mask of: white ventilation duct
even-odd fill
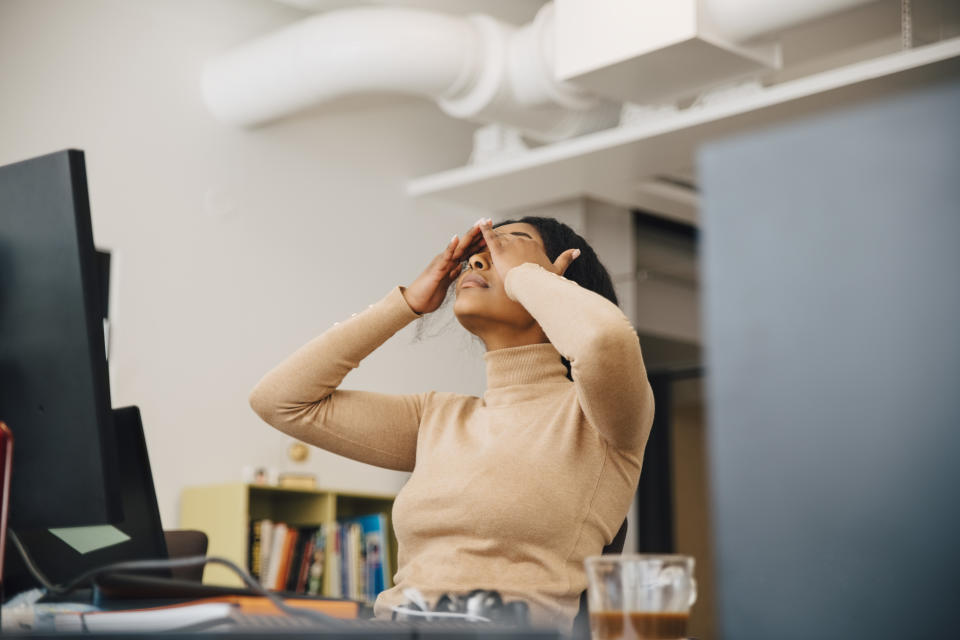
[[[396,92],[434,98],[445,112],[458,118],[501,123],[518,129],[538,140],[552,141],[617,124],[618,106],[554,79],[552,59],[552,5],[545,5],[533,22],[519,29],[482,15],[459,17],[414,9],[380,7],[341,10],[315,16],[237,48],[208,62],[203,72],[203,95],[208,108],[221,122],[248,127],[274,120],[320,102],[355,93]]]
[[[616,125],[620,105],[556,78],[553,3],[547,3],[530,24],[517,28],[484,15],[456,16],[410,8],[372,7],[337,10],[311,17],[207,61],[202,80],[204,101],[212,113],[224,123],[250,127],[275,120],[316,104],[357,93],[397,92],[433,98],[449,116],[514,127],[535,140],[553,141]],[[696,3],[715,29],[734,40],[742,40],[874,0],[686,0]],[[575,9],[588,11],[591,4],[583,0]],[[606,8],[616,20],[615,3]]]
[[[773,32],[832,14],[844,10],[871,3],[878,0],[704,0],[701,5],[706,17],[715,29],[726,37],[734,41],[742,42],[763,34]]]

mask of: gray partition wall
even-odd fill
[[[698,156],[703,205],[702,260],[707,351],[710,456],[719,615],[724,638],[942,638],[960,635],[960,326],[960,82],[954,79],[882,100],[709,145]]]

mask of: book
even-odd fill
[[[342,524],[342,535],[345,543],[342,547],[341,570],[344,575],[344,593],[346,597],[356,600],[360,600],[364,598],[362,547],[361,541],[362,537],[362,527],[356,522],[347,521]]]
[[[305,561],[309,562],[309,552],[317,527],[306,526],[298,528],[297,533],[297,538],[286,582],[285,590],[292,593],[302,593],[306,582],[306,571],[307,567],[303,565]],[[302,583],[304,587],[300,587]]]
[[[342,519],[338,522],[321,525],[296,526],[264,518],[250,522],[248,558],[251,572],[266,589],[298,594],[320,595],[370,602],[391,585],[389,522],[387,514],[380,513]]]
[[[321,525],[316,534],[315,539],[315,543],[310,565],[308,572],[309,576],[306,592],[311,595],[318,595],[324,592],[324,583],[326,556],[327,526]]]
[[[286,541],[287,525],[281,522],[273,524],[271,533],[270,550],[266,569],[262,575],[261,584],[268,589],[274,589],[277,584],[283,557],[284,546]]]
[[[340,570],[341,541],[340,526],[333,525],[328,528],[327,535],[327,558],[330,565],[326,568],[327,590],[327,595],[331,597],[343,597],[342,584],[342,574]]]
[[[367,594],[366,575],[365,568],[366,564],[365,555],[366,554],[363,539],[363,527],[358,523],[353,523],[350,528],[351,532],[351,540],[353,548],[353,569],[355,573],[353,598],[357,600],[368,600]]]
[[[292,561],[292,558],[298,537],[298,530],[287,525],[282,547],[280,565],[276,578],[272,588],[278,591],[285,590]]]
[[[309,571],[316,542],[317,527],[305,529],[303,537],[301,557],[299,563],[300,566],[296,582],[293,589],[295,593],[306,593]]]
[[[372,602],[379,593],[390,586],[390,576],[388,524],[385,514],[372,514],[344,520],[343,523],[354,530],[352,547],[348,551],[350,562],[355,566],[350,584],[355,588],[351,597]]]
[[[260,557],[256,567],[251,567],[256,571],[257,577],[261,584],[264,585],[269,565],[273,542],[273,531],[276,525],[269,519],[263,519],[259,521],[260,523]]]
[[[249,536],[248,557],[247,569],[255,580],[259,581],[260,577],[263,540],[263,531],[265,523],[270,522],[265,520],[256,520],[251,523]]]
[[[58,613],[54,617],[54,627],[57,632],[117,632],[138,633],[173,631],[188,626],[207,623],[212,624],[223,621],[225,630],[232,630],[230,624],[236,613],[259,615],[284,616],[269,599],[255,596],[223,596],[180,604],[136,610]],[[357,603],[339,600],[284,599],[285,605],[312,610],[340,619],[356,619],[360,612]]]
[[[291,551],[291,556],[288,568],[284,578],[282,590],[291,593],[295,592],[296,584],[299,574],[299,566],[302,559],[303,547],[303,529],[296,529],[296,538]]]

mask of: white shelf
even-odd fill
[[[538,148],[503,160],[448,170],[408,181],[406,189],[409,196],[437,198],[494,212],[501,212],[529,208],[584,195],[630,207],[644,206],[644,195],[636,186],[647,177],[693,166],[696,149],[708,140],[782,122],[960,74],[960,37],[947,41],[846,66],[758,90],[751,93],[678,111],[652,120],[606,130]]]

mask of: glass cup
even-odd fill
[[[694,558],[683,555],[606,555],[589,557],[585,561],[588,584],[587,594],[592,640],[670,640],[686,638],[690,609],[696,599],[696,582],[693,576]]]

